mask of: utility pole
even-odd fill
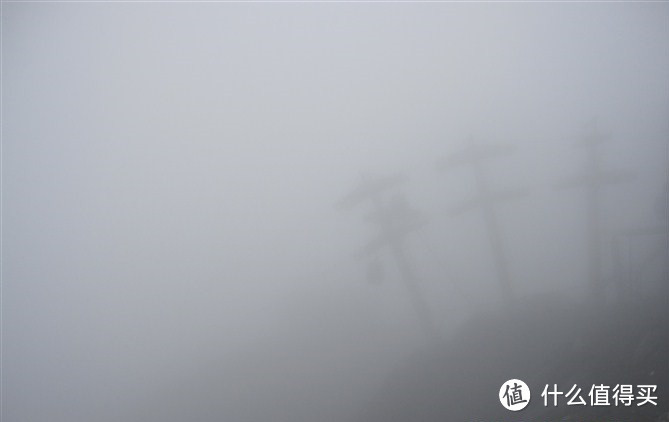
[[[341,209],[348,209],[365,202],[370,203],[372,207],[371,212],[365,217],[365,221],[376,228],[377,234],[362,250],[363,255],[368,255],[383,249],[387,249],[396,263],[399,275],[405,287],[422,329],[427,337],[432,341],[437,339],[437,332],[427,303],[420,290],[416,273],[405,249],[405,242],[408,235],[423,226],[425,221],[415,209],[411,208],[403,196],[398,195],[388,198],[386,194],[393,188],[403,183],[405,179],[399,175],[382,178],[372,178],[368,176],[363,176],[358,187],[337,203],[337,207]]]
[[[485,176],[483,166],[485,160],[511,154],[514,150],[512,146],[498,145],[486,145],[475,143],[470,138],[470,143],[465,149],[442,160],[436,166],[444,172],[460,166],[470,166],[474,173],[478,196],[453,209],[452,214],[457,215],[475,208],[481,208],[487,233],[490,243],[496,272],[504,295],[511,300],[514,296],[514,290],[510,275],[503,241],[496,214],[496,207],[498,203],[525,197],[528,193],[526,189],[520,189],[501,192],[496,192],[491,189]]]
[[[604,297],[602,282],[602,264],[603,234],[601,206],[601,192],[604,187],[631,181],[633,177],[630,173],[618,171],[603,171],[601,153],[599,146],[608,140],[609,136],[599,131],[595,119],[586,126],[586,135],[580,143],[585,149],[587,162],[585,170],[582,174],[561,183],[556,187],[560,189],[582,187],[586,190],[586,219],[589,292],[591,300],[602,301]]]

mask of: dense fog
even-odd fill
[[[647,310],[666,329],[669,131],[669,3],[194,3],[2,2],[2,421],[286,421],[390,421],[391,408],[424,408],[423,399],[454,393],[456,377],[428,383],[422,375],[453,367],[472,368],[463,379],[487,377],[500,330],[490,321],[508,317],[509,324],[538,322],[521,336],[532,344],[562,347],[570,329],[542,326],[548,308],[577,327],[614,309],[624,322]],[[397,420],[475,420],[446,406],[441,414],[396,416]],[[476,387],[481,405],[500,407],[497,378],[494,390]],[[657,327],[644,338],[654,352],[666,350],[666,337],[656,337]],[[639,383],[657,383],[661,409],[666,409],[666,384],[641,377]],[[555,383],[549,371],[537,383]],[[549,367],[557,356],[535,364]]]

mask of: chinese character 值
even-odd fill
[[[508,385],[506,387],[505,394],[502,396],[507,399],[507,406],[513,406],[517,404],[527,402],[527,400],[523,400],[522,395],[521,386],[515,382],[512,388]],[[511,389],[511,393],[509,392]]]
[[[605,386],[602,384],[599,385],[593,385],[590,390],[589,395],[591,399],[591,406],[610,406],[609,399],[609,386]]]

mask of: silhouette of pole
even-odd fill
[[[504,295],[511,299],[514,295],[514,289],[510,274],[501,232],[495,211],[498,203],[521,198],[527,195],[527,190],[523,189],[501,192],[495,192],[491,190],[484,174],[483,164],[485,160],[511,154],[515,150],[511,147],[500,145],[482,145],[471,142],[465,149],[439,162],[437,167],[441,170],[447,171],[459,166],[470,166],[474,173],[478,193],[477,197],[458,206],[452,210],[452,214],[457,215],[475,208],[480,208],[483,214],[484,222],[490,244],[496,272]]]
[[[588,125],[586,135],[581,143],[585,147],[587,164],[583,174],[559,184],[557,188],[569,188],[584,187],[586,192],[586,223],[588,267],[588,276],[591,299],[596,300],[603,300],[602,271],[603,242],[602,238],[603,228],[601,222],[601,191],[604,187],[629,181],[633,178],[631,174],[617,171],[603,171],[600,151],[598,147],[607,140],[608,136],[598,130],[596,120]]]
[[[371,202],[373,211],[364,219],[378,228],[378,234],[363,248],[362,253],[367,255],[384,248],[388,249],[397,267],[399,275],[405,287],[422,329],[427,337],[431,340],[436,340],[437,334],[428,305],[419,288],[417,276],[405,249],[405,241],[408,234],[422,226],[424,221],[415,210],[410,207],[403,196],[395,196],[389,201],[384,197],[384,193],[390,189],[402,183],[404,179],[400,176],[373,179],[367,176],[363,176],[360,185],[336,204],[341,208],[350,208],[363,202]]]

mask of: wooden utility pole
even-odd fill
[[[474,172],[478,196],[453,209],[451,213],[456,215],[478,207],[482,210],[487,233],[491,247],[496,272],[504,295],[511,299],[514,295],[514,290],[510,275],[503,241],[496,214],[496,207],[498,203],[521,198],[527,195],[527,189],[519,189],[510,191],[496,192],[491,189],[485,176],[483,166],[485,160],[511,154],[514,150],[514,147],[499,145],[486,145],[474,143],[470,139],[470,144],[463,150],[442,160],[437,164],[440,170],[447,171],[459,166],[470,166]]]
[[[405,240],[409,234],[422,226],[424,222],[417,211],[411,208],[403,196],[398,195],[388,198],[386,194],[393,188],[404,182],[404,178],[400,176],[393,176],[382,178],[372,178],[368,176],[363,176],[359,186],[337,203],[338,208],[347,209],[365,202],[371,203],[372,207],[371,213],[366,216],[365,220],[377,229],[377,234],[362,250],[363,254],[368,255],[385,248],[389,251],[397,266],[398,272],[406,288],[409,298],[416,313],[422,329],[430,340],[436,340],[437,332],[427,303],[420,290],[416,274],[405,248]]]
[[[599,146],[609,139],[608,135],[601,133],[597,127],[597,121],[592,121],[586,128],[586,135],[580,144],[585,147],[587,164],[584,173],[561,183],[557,187],[562,189],[581,187],[585,188],[586,194],[586,223],[587,239],[588,279],[591,299],[601,301],[604,297],[602,282],[602,254],[603,244],[602,240],[603,234],[601,204],[601,192],[604,187],[633,180],[631,173],[616,171],[603,171],[601,153]]]

